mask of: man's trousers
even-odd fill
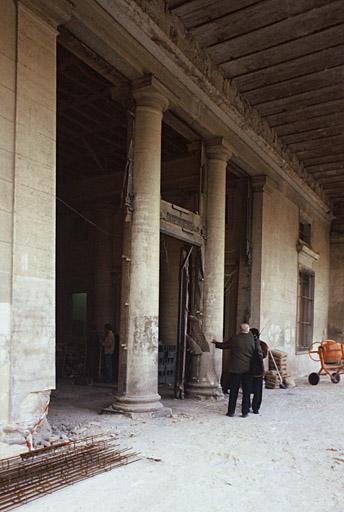
[[[253,377],[252,386],[253,399],[252,402],[252,410],[257,413],[259,410],[262,402],[263,386],[263,377]]]
[[[240,386],[242,387],[242,414],[247,415],[249,411],[250,405],[250,396],[252,384],[252,377],[249,373],[243,374],[230,373],[229,382],[230,389],[228,409],[228,414],[234,414],[235,412],[237,399]]]

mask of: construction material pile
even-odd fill
[[[271,389],[279,388],[281,384],[281,378],[282,380],[283,381],[288,378],[288,370],[287,353],[279,350],[270,350],[268,355],[268,359],[269,369],[265,374],[266,388]],[[282,378],[279,377],[278,372]]]
[[[280,380],[277,372],[278,371],[270,370],[265,373],[265,387],[268,389],[274,389],[279,388],[280,384]]]
[[[88,437],[75,441],[64,442],[9,458],[0,461],[0,511],[9,511],[28,502],[72,484],[112,469],[138,460],[138,455],[127,449],[120,449],[113,435],[102,435]]]

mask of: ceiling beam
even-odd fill
[[[278,52],[275,46],[257,51],[253,46],[249,53],[244,56],[234,59],[226,60],[220,63],[227,77],[232,79],[243,76],[252,72],[266,69],[274,65],[289,61],[290,59],[297,58],[301,56],[311,55],[315,52],[321,50],[330,46],[334,46],[343,42],[343,34],[341,24],[310,34],[307,33],[298,38],[278,45]]]

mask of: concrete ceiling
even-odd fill
[[[259,0],[166,0],[170,10],[179,17],[198,43],[222,69],[228,79],[232,80],[241,95],[265,118],[281,139],[297,156],[307,170],[321,184],[337,209],[344,200],[344,0]]]

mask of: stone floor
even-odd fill
[[[106,389],[67,385],[61,386],[54,394],[50,409],[49,418],[56,436],[62,433],[72,436],[109,431],[117,434],[121,445],[134,448],[141,452],[141,460],[126,467],[122,467],[65,489],[20,508],[23,512],[46,512],[62,510],[69,512],[99,512],[148,510],[152,512],[178,511],[199,512],[224,512],[233,507],[238,512],[254,511],[303,512],[326,512],[343,509],[344,485],[344,415],[343,404],[344,384],[333,384],[325,377],[318,386],[313,387],[302,381],[295,389],[264,390],[264,400],[260,416],[251,415],[247,418],[225,416],[226,401],[211,402],[165,399],[165,405],[172,408],[172,417],[151,419],[146,416],[131,418],[115,415],[99,415],[98,411],[111,402],[111,391]]]

